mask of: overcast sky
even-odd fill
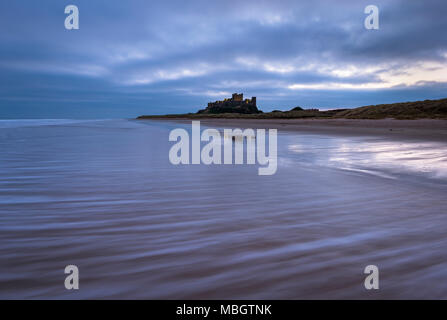
[[[205,106],[207,102],[224,98],[235,92],[242,92],[248,97],[257,96],[258,105],[262,110],[289,109],[295,106],[324,109],[447,97],[447,0],[375,0],[249,1],[215,0],[197,1],[81,0],[1,0],[0,5],[0,118],[86,118],[133,117],[142,114],[156,114],[194,112]],[[364,26],[364,8],[372,3],[380,8],[380,30],[366,30]],[[70,4],[79,6],[80,30],[66,30],[64,7]]]

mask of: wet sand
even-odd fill
[[[384,138],[379,136],[347,136],[337,134],[280,132],[278,136],[278,170],[274,176],[257,176],[257,165],[194,165],[174,166],[168,161],[170,131],[179,127],[190,129],[191,123],[116,120],[102,121],[34,121],[0,121],[0,146],[2,151],[0,173],[0,298],[53,299],[220,299],[447,299],[447,225],[445,196],[447,189],[447,143]],[[364,287],[364,267],[373,264],[380,268],[380,291],[367,291]],[[78,265],[80,273],[80,289],[76,291],[64,289],[64,267],[71,264]],[[271,126],[271,122],[231,121],[219,122],[224,126]],[[418,131],[434,134],[430,128]],[[301,127],[293,122],[288,127]]]
[[[308,132],[328,134],[356,136],[379,136],[396,139],[410,139],[434,141],[447,141],[447,120],[424,119],[416,120],[406,120],[384,119],[380,120],[360,119],[201,119],[169,118],[164,119],[157,118],[149,121],[173,121],[181,123],[188,123],[199,120],[202,124],[207,126],[226,127],[232,128],[236,127],[245,128],[275,128],[281,131],[296,132]]]

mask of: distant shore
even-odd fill
[[[376,105],[372,105],[349,109],[335,109],[329,110],[307,109],[297,106],[287,111],[275,110],[271,112],[263,112],[259,110],[253,113],[239,112],[239,108],[224,108],[213,110],[206,112],[202,110],[196,113],[161,115],[144,115],[137,118],[140,119],[156,119],[175,118],[198,119],[296,119],[387,119],[391,118],[401,120],[432,119],[440,119],[447,120],[447,99],[440,99],[438,100],[429,100]],[[235,112],[227,112],[232,110]]]
[[[262,128],[276,128],[282,131],[319,132],[334,134],[363,135],[380,135],[390,137],[400,137],[438,141],[447,141],[447,98],[437,100],[429,100],[365,106],[351,109],[338,109],[321,111],[317,109],[304,109],[300,107],[295,107],[288,111],[277,110],[270,112],[263,112],[251,114],[233,113],[197,113],[162,115],[155,115],[139,116],[137,120],[167,120],[184,122],[194,120],[199,120],[205,125],[214,126]]]
[[[206,118],[202,119],[192,118],[159,117],[149,119],[156,121],[172,121],[182,123],[191,123],[192,120],[199,120],[203,126],[234,128],[256,128],[277,129],[281,132],[290,132],[334,134],[353,136],[362,135],[368,135],[379,136],[398,139],[404,139],[438,141],[447,142],[447,120],[430,119],[408,120],[382,119],[378,120],[364,119],[235,119],[212,119]]]

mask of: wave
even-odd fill
[[[66,125],[84,123],[99,122],[106,121],[103,119],[87,119],[89,120],[83,119],[9,119],[5,120],[0,120],[0,129],[9,128],[32,127],[43,126]]]

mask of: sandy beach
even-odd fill
[[[191,122],[118,120],[68,121],[29,120],[0,122],[0,135],[4,164],[1,168],[0,225],[0,297],[39,299],[59,298],[98,299],[310,299],[447,298],[447,262],[444,251],[447,246],[445,208],[447,143],[443,141],[415,141],[404,138],[445,139],[445,123],[437,121],[288,121],[217,120],[203,121],[202,126],[278,128],[278,171],[272,176],[259,176],[255,165],[172,165],[167,157],[173,143],[168,141],[169,132],[177,128],[191,129]],[[70,264],[78,266],[81,273],[81,289],[73,293],[63,287],[64,267]],[[373,292],[365,291],[363,270],[368,264],[380,267],[380,290]]]
[[[185,124],[194,121],[200,120],[202,125],[213,127],[244,128],[254,128],[279,129],[277,131],[318,133],[351,136],[378,136],[396,139],[405,139],[431,141],[447,141],[447,120],[430,119],[410,120],[380,119],[381,120],[359,119],[212,119],[158,118],[149,120],[154,121],[172,121]]]
[[[0,300],[153,300],[145,305],[147,314],[187,319],[280,317],[300,314],[302,305],[320,311],[316,304],[291,303],[287,300],[447,300],[447,18],[447,1],[253,1],[103,1],[25,1],[0,2],[1,49],[0,76]],[[129,310],[118,303],[111,310]],[[428,308],[418,306],[425,315]]]

